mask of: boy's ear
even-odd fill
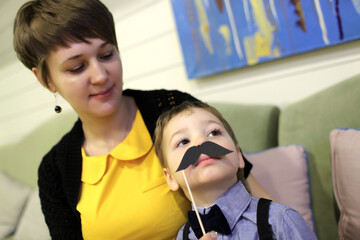
[[[242,170],[245,166],[245,162],[241,151],[239,147],[237,145],[237,151],[239,163],[239,168],[242,168]]]
[[[166,181],[168,185],[172,191],[176,191],[178,190],[180,186],[179,185],[176,181],[172,176],[168,170],[169,169],[163,168],[163,170],[165,177]]]
[[[35,67],[34,67],[31,69],[35,76],[42,86],[48,89],[52,92],[55,93],[56,91],[56,89],[52,82],[49,81],[49,86],[46,85],[42,80],[40,71]]]

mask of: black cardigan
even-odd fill
[[[81,223],[80,214],[76,209],[79,197],[81,183],[82,163],[81,147],[84,139],[84,135],[82,127],[82,122],[78,120],[73,127],[44,157],[39,167],[38,174],[38,182],[41,205],[52,239],[62,239],[66,240],[77,239],[82,239]],[[161,113],[187,100],[192,101],[198,100],[188,94],[177,91],[157,90],[150,91],[128,90],[124,90],[123,95],[133,97],[151,136],[153,136],[157,120]],[[249,174],[252,165],[246,161],[245,168],[245,177]]]

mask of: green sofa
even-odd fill
[[[331,159],[329,136],[330,131],[335,128],[360,128],[360,75],[359,75],[328,88],[305,99],[287,106],[283,109],[269,105],[231,104],[225,103],[211,103],[220,110],[232,126],[244,152],[253,152],[265,150],[273,147],[291,144],[300,144],[304,146],[308,155],[308,160],[312,211],[316,233],[319,239],[338,239],[337,227],[338,211],[334,197],[332,184]],[[71,112],[58,114],[54,119],[47,122],[16,143],[0,147],[0,169],[10,176],[32,188],[36,188],[37,174],[37,168],[43,155],[59,140],[63,133],[69,130],[76,119],[76,115]]]
[[[337,223],[339,216],[339,211],[334,196],[332,182],[331,155],[329,136],[331,130],[337,128],[360,128],[360,74],[330,87],[300,101],[289,105],[280,111],[277,107],[271,106],[214,104],[222,111],[225,118],[229,120],[235,131],[240,144],[245,152],[250,152],[263,150],[276,146],[281,146],[291,144],[300,144],[304,146],[307,152],[308,160],[312,210],[316,234],[318,238],[322,240],[339,239],[337,229]]]

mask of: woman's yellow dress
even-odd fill
[[[149,133],[139,111],[138,110],[133,127],[126,139],[107,155],[91,157],[87,156],[82,148],[83,163],[81,193],[77,208],[81,215],[82,232],[84,239],[102,240],[121,239],[174,239],[179,229],[187,220],[187,211],[191,209],[190,202],[179,192],[172,192],[166,183],[161,165],[155,154],[152,141]]]

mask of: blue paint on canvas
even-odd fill
[[[360,35],[360,0],[221,0],[171,0],[187,73],[189,78],[197,78],[280,58],[357,39]]]

